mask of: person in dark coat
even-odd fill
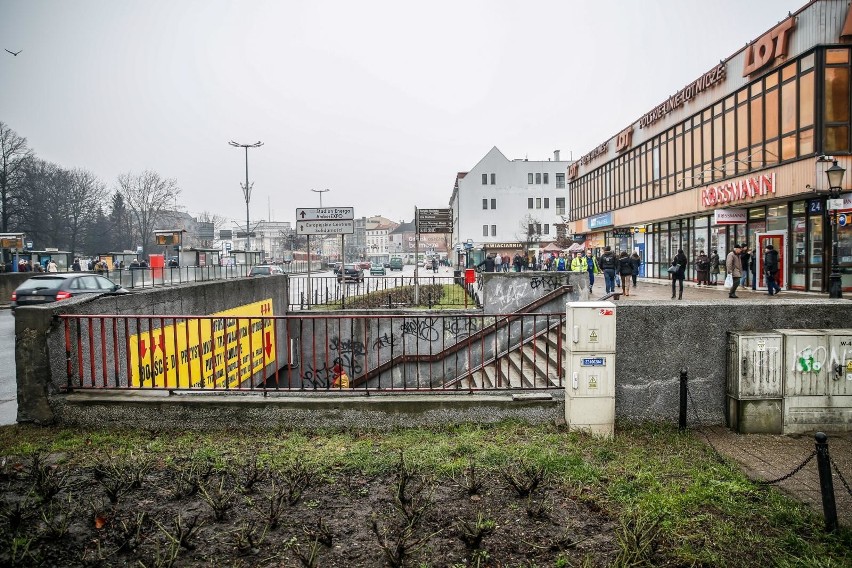
[[[710,259],[703,250],[701,250],[695,262],[697,277],[697,286],[700,287],[702,283],[706,286],[710,285],[709,279],[710,267]]]
[[[675,266],[678,268],[670,275],[672,282],[672,299],[675,299],[676,291],[676,286],[679,282],[678,300],[682,299],[683,289],[683,284],[685,277],[685,272],[688,262],[688,260],[682,249],[679,249],[675,257],[673,258],[671,266]]]
[[[634,251],[630,258],[633,271],[632,272],[632,284],[634,288],[637,286],[637,279],[640,269],[641,263],[641,259],[638,253]]]
[[[777,278],[779,270],[779,253],[775,250],[773,244],[767,244],[765,248],[764,267],[767,282],[768,294],[771,296],[779,293],[781,289],[777,282]]]
[[[618,261],[610,246],[604,246],[604,252],[598,261],[598,265],[604,274],[606,289],[606,293],[610,293],[615,291],[615,277]]]
[[[710,285],[718,285],[718,276],[720,272],[720,258],[718,252],[715,250],[713,250],[710,256]]]
[[[626,251],[621,251],[618,261],[618,271],[621,280],[622,290],[625,296],[629,296],[631,277],[633,273],[633,264],[631,259]]]
[[[484,260],[477,265],[477,268],[482,268],[486,272],[494,272],[495,268],[495,261],[493,256],[487,256]]]

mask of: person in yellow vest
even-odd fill
[[[575,253],[575,255],[571,262],[571,272],[583,272],[587,271],[587,262],[586,257],[581,255],[580,253]]]
[[[348,375],[345,371],[340,364],[335,364],[332,370],[334,374],[333,382],[331,386],[334,388],[347,389],[350,387],[350,379]]]

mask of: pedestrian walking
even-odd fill
[[[47,272],[51,273],[55,273],[59,271],[57,265],[53,259],[52,259],[48,262],[47,267]]]
[[[679,284],[678,299],[681,300],[683,293],[683,285],[685,277],[685,271],[689,261],[681,248],[672,260],[671,266],[675,269],[672,271],[670,267],[670,275],[672,282],[672,299],[675,299],[676,293],[676,285]]]
[[[592,253],[591,249],[587,249],[585,256],[585,261],[589,278],[589,290],[590,294],[595,281],[594,275],[601,272],[597,260]]]
[[[72,265],[72,270],[75,272],[80,272],[81,270],[81,265],[80,260],[79,258],[75,258]]]
[[[747,244],[743,244],[741,247],[740,257],[742,270],[742,274],[740,282],[740,286],[744,287],[748,286],[749,278],[749,269],[751,265],[752,255],[748,248]]]
[[[606,291],[606,293],[611,293],[615,291],[615,277],[617,265],[617,260],[609,245],[604,247],[604,252],[600,258],[599,265],[604,275]]]
[[[709,286],[710,261],[710,257],[707,256],[703,250],[701,250],[696,260],[697,286],[698,287],[702,286],[702,282],[705,286]]]
[[[579,253],[574,253],[574,257],[571,262],[571,272],[583,272],[587,270],[586,258]]]
[[[777,277],[779,272],[779,253],[775,250],[773,244],[767,244],[765,248],[766,250],[764,258],[764,269],[766,276],[768,295],[772,296],[777,294],[782,290],[777,281]]]
[[[729,294],[729,298],[738,298],[736,291],[740,283],[742,272],[741,253],[743,246],[735,243],[733,251],[729,252],[726,258],[726,273],[732,277],[732,286]]]
[[[621,251],[618,261],[618,271],[621,281],[622,291],[625,296],[629,296],[631,279],[633,272],[633,265],[632,260],[626,251]]]
[[[720,272],[720,260],[718,252],[715,250],[713,250],[710,256],[710,284],[714,285],[718,285],[718,276]]]
[[[632,284],[634,288],[637,286],[637,278],[639,274],[641,263],[641,259],[637,251],[634,251],[631,256],[632,274]]]
[[[495,257],[488,255],[484,260],[477,264],[477,268],[481,268],[485,272],[495,272]]]

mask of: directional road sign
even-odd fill
[[[354,220],[324,220],[302,221],[297,221],[296,226],[296,233],[302,235],[318,235],[341,234],[354,234]]]
[[[417,209],[417,233],[453,233],[453,209]]]
[[[354,207],[326,207],[324,208],[296,208],[296,217],[297,221],[328,220],[354,220]]]

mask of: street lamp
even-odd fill
[[[831,203],[832,247],[831,273],[829,279],[829,297],[838,299],[842,298],[842,285],[838,259],[838,208],[835,203]],[[829,196],[830,200],[838,200],[840,196],[845,169],[834,160],[833,165],[825,172],[828,178],[829,188]]]
[[[331,190],[327,189],[317,190],[311,189],[312,192],[319,193],[320,203],[320,208],[322,208],[322,194]]]
[[[259,141],[252,144],[240,144],[232,140],[228,144],[234,147],[238,147],[245,148],[246,160],[246,182],[244,186],[241,185],[246,203],[246,252],[250,251],[250,227],[249,206],[251,194],[252,184],[249,184],[248,171],[248,149],[260,147],[264,144]]]

